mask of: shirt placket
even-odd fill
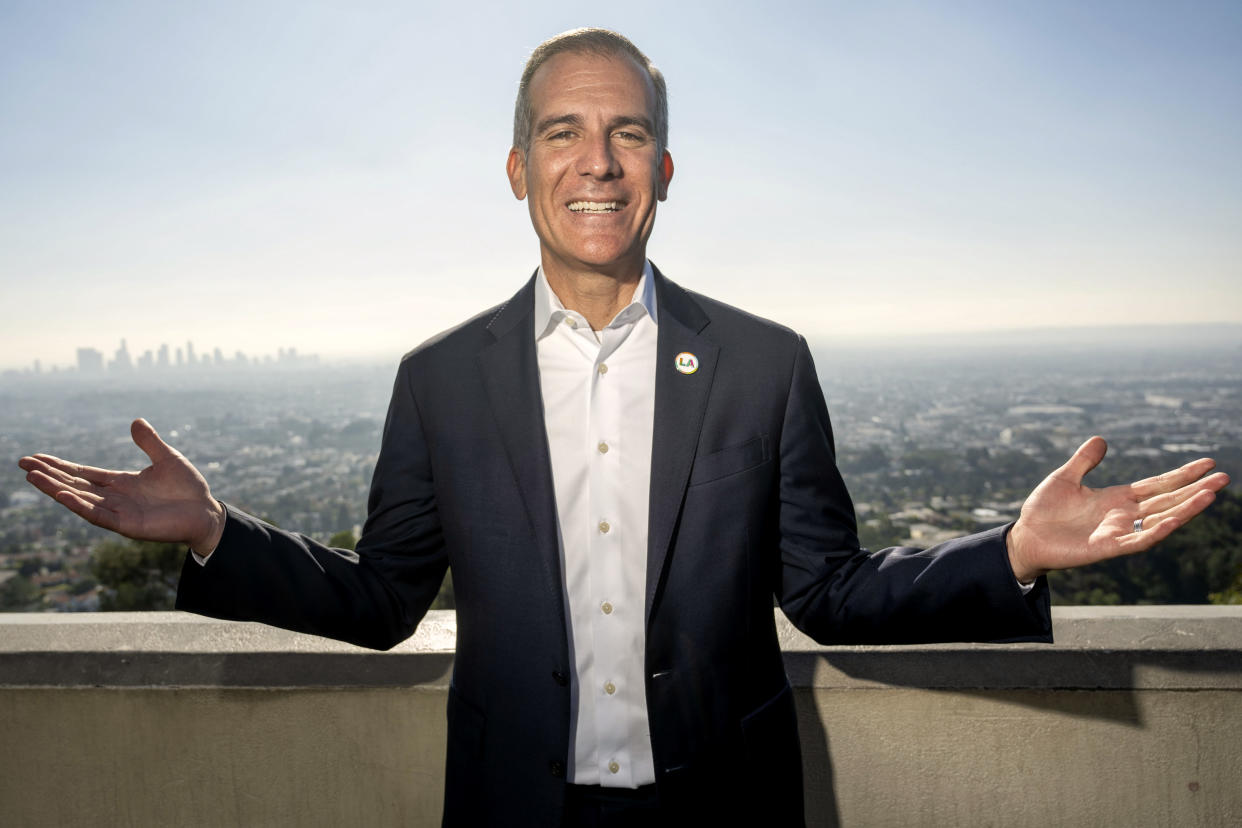
[[[590,519],[593,512],[590,496],[590,470],[588,465],[580,479],[581,491],[568,491],[558,494],[558,505],[580,503],[580,507],[566,509],[561,515],[568,608],[575,640],[580,640],[583,630],[593,639],[594,615],[572,596],[592,594],[590,552],[594,522]],[[564,401],[573,400],[572,404],[580,413],[579,417],[560,424],[563,430],[567,425],[573,434],[562,434],[563,438],[579,444],[589,439],[592,403],[589,370],[596,360],[600,345],[585,319],[575,312],[559,309],[552,312],[556,325],[549,335],[560,345],[550,344],[550,349],[560,356],[551,359],[560,363],[571,378]],[[596,653],[594,647],[575,647],[575,686],[571,692],[576,704],[579,727],[594,726],[596,697],[593,691]],[[598,767],[598,741],[588,741],[590,755],[579,755],[574,762],[586,762]],[[579,517],[577,521],[566,521],[574,513]]]
[[[596,521],[588,556],[593,610],[592,636],[595,653],[594,666],[595,724],[599,748],[598,763],[601,781],[622,786],[631,786],[633,764],[628,749],[627,717],[623,715],[630,689],[626,685],[621,655],[625,650],[625,616],[633,610],[622,599],[623,576],[621,556],[633,527],[627,526],[620,499],[619,470],[624,458],[619,417],[623,407],[616,376],[600,370],[625,339],[631,324],[607,328],[601,332],[601,347],[592,366],[588,456],[590,460],[589,481],[592,513]]]

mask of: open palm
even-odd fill
[[[186,543],[197,550],[210,551],[218,540],[223,523],[222,507],[212,498],[207,481],[184,456],[164,442],[146,420],[138,419],[131,426],[132,439],[150,458],[152,464],[139,471],[115,471],[82,465],[44,454],[23,457],[18,465],[27,472],[27,481],[90,523],[134,539]]]
[[[1025,502],[1019,519],[1008,536],[1010,557],[1019,580],[1028,581],[1050,570],[1069,568],[1148,549],[1207,507],[1229,481],[1225,473],[1207,474],[1215,467],[1212,459],[1201,459],[1160,475],[1129,484],[1096,489],[1083,485],[1083,477],[1102,460],[1108,447],[1103,439],[1095,436],[1082,445],[1066,463],[1040,483]]]

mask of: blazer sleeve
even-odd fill
[[[436,596],[448,564],[437,513],[429,452],[409,378],[409,362],[398,371],[368,502],[368,516],[356,551],[330,548],[302,534],[279,529],[231,507],[220,543],[202,566],[187,555],[179,584],[176,608],[223,619],[256,621],[378,649],[386,649],[410,636]]]
[[[1023,594],[1009,563],[1005,540],[1008,526],[960,538],[926,549],[895,547],[872,553],[859,547],[853,506],[837,468],[829,415],[806,342],[800,338],[792,374],[779,450],[779,523],[781,570],[778,599],[789,620],[820,643],[913,643],[939,641],[1052,641],[1047,583],[1042,577],[1028,594]]]

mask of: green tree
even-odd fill
[[[887,514],[880,514],[874,519],[862,522],[858,526],[858,538],[861,546],[872,551],[894,546],[904,539],[907,533],[904,527],[898,527],[894,525]]]
[[[93,575],[105,589],[101,599],[101,609],[106,611],[169,610],[174,606],[177,584],[186,552],[184,544],[125,540],[109,540],[98,544],[93,550],[91,567]]]
[[[79,596],[91,591],[99,584],[93,576],[87,576],[73,582],[69,589],[69,593],[75,596]]]
[[[40,596],[40,591],[30,578],[19,574],[6,580],[0,587],[0,610],[7,611],[22,611],[35,609]]]
[[[351,529],[335,532],[330,538],[328,542],[328,546],[343,549],[354,550],[357,542],[357,539]]]
[[[1212,604],[1232,605],[1242,604],[1242,570],[1240,570],[1238,575],[1230,585],[1222,591],[1210,593],[1208,598]]]

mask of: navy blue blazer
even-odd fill
[[[651,739],[661,796],[696,818],[747,815],[773,825],[802,823],[802,784],[796,714],[775,631],[772,596],[798,627],[822,643],[1012,640],[1052,640],[1046,584],[1023,596],[1009,567],[1002,528],[921,550],[898,548],[872,553],[859,548],[852,504],[837,469],[828,414],[806,342],[787,329],[676,286],[657,271],[658,345],[646,587],[646,689]],[[376,648],[388,648],[412,634],[451,566],[457,607],[457,647],[448,705],[449,727],[444,824],[559,826],[570,745],[570,654],[557,539],[557,520],[534,344],[532,279],[511,299],[406,354],[398,371],[369,500],[369,515],[355,553],[334,550],[231,509],[222,540],[205,568],[186,560],[176,607],[220,618],[254,620]],[[677,372],[673,358],[683,350],[699,357],[695,374]]]

